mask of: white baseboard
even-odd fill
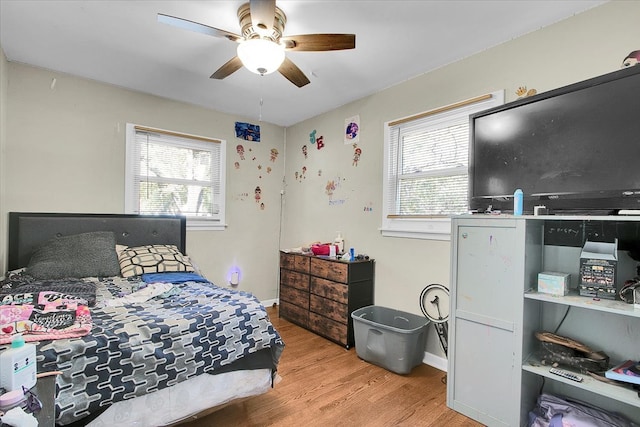
[[[447,359],[425,351],[423,359],[423,363],[445,372],[447,372]]]
[[[278,303],[278,299],[268,299],[270,300],[265,300],[261,301],[264,307],[270,307],[274,304],[276,304]]]

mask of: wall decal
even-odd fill
[[[354,150],[353,161],[352,165],[355,166],[357,166],[361,156],[362,152],[361,148],[358,147],[356,143],[353,144]]]
[[[640,50],[636,50],[629,53],[625,58],[622,63],[621,69],[622,68],[628,67],[636,65],[640,62]]]
[[[360,128],[360,121],[359,114],[350,118],[345,119],[345,128],[344,143],[347,144],[355,143],[359,142]]]
[[[329,180],[331,181],[327,181],[327,183],[325,187],[325,192],[329,197],[330,201],[332,199],[334,192],[336,188],[336,184],[334,180]]]
[[[314,129],[310,134],[310,140],[311,144],[315,144],[316,140],[316,135],[317,131]]]
[[[240,157],[241,160],[245,160],[244,153],[244,147],[242,144],[238,144],[236,148],[237,153]]]
[[[307,149],[307,145],[303,145],[302,148],[302,152],[304,156],[305,159],[307,159],[308,152]]]
[[[531,96],[532,96],[538,93],[536,89],[529,89],[528,91],[526,86],[520,86],[515,92],[518,97],[518,99]]]
[[[260,126],[242,122],[235,122],[235,129],[236,137],[245,140],[255,142],[260,142]]]
[[[323,136],[320,136],[316,138],[316,146],[318,150],[322,149],[325,145]]]
[[[373,204],[374,203],[370,202],[368,204],[364,206],[364,212],[373,212]]]
[[[240,169],[240,165],[239,162],[235,161],[237,162],[234,162],[234,165],[235,169]]]
[[[334,198],[339,190],[340,190],[345,179],[338,176],[334,179],[327,181],[325,188],[325,192],[329,198],[329,206],[341,205],[346,202],[346,198],[342,197],[343,198]]]
[[[266,170],[269,175],[272,171],[272,169],[269,165],[266,169]]]
[[[257,186],[254,191],[254,198],[256,202],[256,203],[260,203],[261,197],[261,188],[258,186]]]
[[[270,160],[271,162],[275,162],[278,156],[278,150],[274,148],[273,147],[270,151]]]

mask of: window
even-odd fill
[[[450,232],[450,215],[468,212],[468,183],[469,115],[503,103],[504,96],[502,92],[496,92],[385,124],[385,147],[382,234],[386,236],[448,240]]]
[[[125,204],[125,213],[156,215],[165,214],[187,216],[187,229],[225,229],[225,163],[226,145],[225,141],[127,124],[126,143]]]

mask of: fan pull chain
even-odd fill
[[[262,120],[262,109],[263,103],[263,99],[261,96],[259,104],[260,105],[259,112],[259,122],[263,121]]]

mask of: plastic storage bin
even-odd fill
[[[430,321],[424,317],[381,306],[366,306],[352,312],[354,327],[355,343],[357,355],[364,360],[399,374],[408,374],[416,366],[422,363],[426,342],[427,327]]]

